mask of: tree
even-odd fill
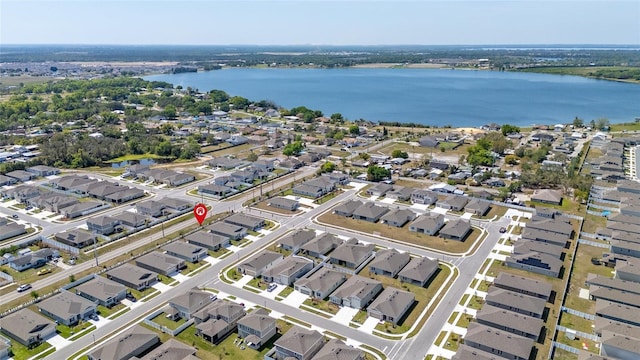
[[[173,134],[174,128],[174,126],[170,123],[165,123],[160,126],[160,131],[164,134],[169,136]]]
[[[171,105],[167,105],[162,112],[163,115],[169,119],[175,119],[177,114],[177,111],[175,106],[170,104]]]
[[[32,298],[37,300],[39,298],[39,294],[36,292],[38,291],[32,290],[30,294]]]
[[[300,154],[304,148],[303,144],[299,141],[295,141],[295,142],[286,145],[283,150],[283,155],[288,156],[296,155],[296,156]]]
[[[485,135],[484,139],[488,140],[491,144],[490,146],[491,150],[497,153],[502,155],[506,149],[512,147],[513,143],[509,140],[502,134],[496,131],[494,132],[490,132]]]
[[[596,129],[601,130],[601,131],[604,130],[608,129],[609,125],[609,120],[605,118],[600,118],[596,120],[595,125]]]
[[[504,136],[506,136],[513,133],[518,133],[520,132],[520,128],[517,126],[512,125],[508,124],[505,124],[501,126],[501,131]]]
[[[368,153],[362,152],[357,155],[363,160],[366,161],[370,159],[370,155]]]
[[[360,134],[360,130],[358,125],[351,125],[349,128],[349,133],[353,135],[358,135]]]
[[[409,157],[407,152],[403,151],[399,149],[396,149],[392,151],[391,156],[393,158],[401,158],[406,159]]]
[[[322,173],[330,173],[334,171],[336,167],[334,163],[332,162],[327,161],[321,166],[320,171]]]
[[[247,156],[247,161],[254,162],[258,160],[258,155],[254,152],[252,151],[251,150]]]
[[[511,165],[517,165],[518,163],[518,157],[514,155],[509,155],[505,156],[505,163]]]
[[[338,113],[335,113],[330,116],[330,117],[333,123],[334,122],[340,123],[344,122],[344,118],[343,118],[342,114]]]
[[[229,99],[229,103],[233,105],[234,109],[245,109],[249,106],[250,102],[249,100],[243,97],[239,96],[235,96]]]
[[[380,181],[385,179],[386,178],[390,178],[391,175],[390,170],[387,169],[376,165],[372,165],[368,167],[367,172],[367,180],[372,181]]]
[[[573,121],[573,126],[576,128],[582,128],[584,125],[584,121],[578,117],[576,116]]]

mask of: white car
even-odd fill
[[[17,289],[17,292],[23,292],[27,290],[32,288],[31,284],[22,284],[24,285],[20,285]]]
[[[270,292],[271,292],[277,288],[277,284],[273,283],[272,283],[268,286],[267,291]]]

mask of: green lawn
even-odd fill
[[[310,307],[315,308],[321,311],[335,315],[339,310],[339,307],[331,302],[330,301],[313,299],[309,298],[303,302],[303,305],[309,306]]]
[[[117,312],[125,308],[126,307],[123,303],[119,303],[110,308],[100,305],[97,306],[98,313],[103,317],[108,317]]]
[[[252,278],[247,284],[247,285],[258,289],[265,290],[267,287],[268,286],[266,282],[262,281],[262,279],[260,278]]]
[[[209,263],[205,261],[201,261],[197,263],[192,263],[187,261],[186,263],[185,261],[186,267],[185,269],[181,270],[181,274],[186,275],[187,275],[192,272],[197,270],[202,267],[208,265]]]
[[[63,324],[60,324],[56,326],[56,332],[64,338],[67,339],[75,335],[92,326],[94,325],[91,322],[85,321],[75,326],[70,327]]]
[[[13,355],[13,359],[18,360],[25,360],[30,358],[52,347],[49,343],[45,342],[34,348],[30,349],[21,344],[16,341],[11,341],[11,351]]]
[[[277,296],[280,297],[285,298],[291,294],[294,290],[294,288],[290,286],[288,286],[282,290]]]
[[[168,285],[170,285],[176,280],[168,276],[164,275],[158,275],[159,278],[161,283]]]
[[[462,336],[454,333],[451,333],[444,344],[443,343],[443,348],[453,351],[457,351],[458,347],[459,347]]]
[[[139,300],[144,297],[149,295],[154,292],[158,292],[159,291],[154,288],[150,287],[142,291],[139,291],[135,289],[129,288],[128,289],[129,292],[138,300]]]
[[[468,314],[463,314],[458,321],[456,325],[457,326],[467,328],[470,322],[473,318],[474,317]]]
[[[219,249],[214,251],[209,249],[208,254],[211,256],[215,258],[219,258],[230,252],[231,251],[225,248],[221,248]]]
[[[166,313],[163,312],[158,315],[152,319],[153,322],[162,326],[164,326],[172,330],[174,330],[186,322],[186,320],[181,318],[176,321],[171,320],[166,317]]]
[[[366,311],[362,310],[360,310],[353,318],[351,321],[359,324],[363,324],[366,320],[368,316]]]

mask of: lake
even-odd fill
[[[205,72],[146,76],[145,80],[157,80],[205,91],[217,89],[256,101],[266,99],[286,108],[302,106],[323,111],[326,116],[337,112],[350,119],[358,119],[409,122],[440,126],[449,125],[456,127],[478,127],[487,123],[509,123],[521,126],[540,124],[569,123],[577,116],[588,122],[603,116],[613,122],[629,122],[640,116],[640,85],[570,76],[509,72],[439,69],[366,69],[358,68],[336,69],[280,69],[236,68]]]

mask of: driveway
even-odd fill
[[[333,316],[332,320],[336,321],[342,324],[349,324],[353,317],[357,314],[359,310],[357,309],[352,308],[348,307],[343,307]]]
[[[305,300],[307,300],[309,296],[301,293],[302,292],[296,291],[295,290],[285,298],[282,302],[290,306],[297,308],[299,308]]]
[[[358,330],[368,333],[372,333],[379,321],[378,319],[372,317],[368,317],[363,324],[363,325],[358,328]]]
[[[253,279],[253,277],[249,275],[244,275],[244,276],[233,284],[235,286],[241,288],[243,287],[249,282]]]

